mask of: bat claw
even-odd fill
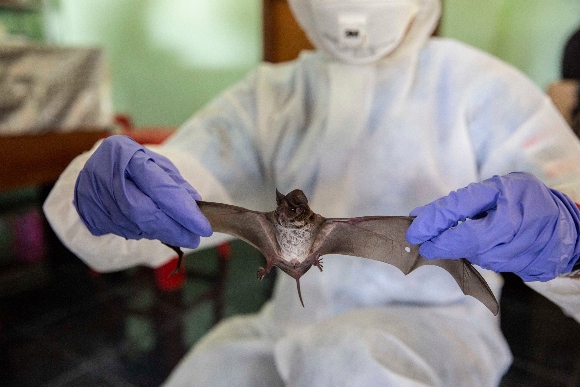
[[[317,267],[320,271],[321,273],[323,270],[322,258],[318,257],[315,261],[313,265]]]
[[[259,269],[257,273],[257,279],[261,281],[269,272],[269,270],[262,267],[259,267]]]
[[[173,271],[169,274],[169,278],[170,277],[176,274],[180,271],[183,258],[184,254],[183,253],[179,247],[172,246],[170,245],[165,245],[173,249],[178,255],[178,260],[176,266]]]

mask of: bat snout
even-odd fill
[[[287,221],[288,219],[286,214],[284,210],[282,209],[277,209],[276,211],[279,219],[282,221]]]

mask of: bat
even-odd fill
[[[296,280],[299,299],[304,307],[299,280],[313,265],[322,271],[322,255],[339,254],[367,258],[393,265],[406,274],[422,266],[429,265],[439,266],[451,274],[465,295],[473,296],[486,306],[496,316],[499,309],[498,302],[484,278],[466,259],[453,260],[443,259],[427,260],[418,253],[419,245],[411,245],[406,241],[405,234],[414,217],[402,216],[370,216],[350,218],[326,218],[313,212],[308,205],[307,196],[300,190],[296,189],[285,196],[276,190],[277,208],[271,212],[260,212],[226,204],[198,201],[198,206],[209,221],[213,231],[229,234],[246,242],[258,249],[266,259],[266,266],[259,268],[257,275],[261,281],[275,265]],[[183,255],[181,248],[167,245],[178,253],[179,258],[175,272],[179,270]]]

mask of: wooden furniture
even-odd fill
[[[48,185],[54,183],[70,162],[78,155],[90,149],[96,141],[108,135],[108,131],[104,129],[78,131],[67,133],[51,133],[28,135],[14,135],[0,136],[0,192],[24,187]]]
[[[55,182],[61,173],[74,157],[91,148],[97,140],[107,136],[111,125],[108,68],[104,50],[99,48],[70,47],[29,42],[21,44],[5,43],[0,45],[0,102],[2,106],[0,128],[0,192],[23,187],[49,185]],[[13,7],[24,7],[23,2],[3,2]]]
[[[286,0],[263,0],[263,40],[264,60],[270,62],[276,63],[291,60],[296,58],[301,50],[313,47],[303,31],[301,29],[294,18]]]

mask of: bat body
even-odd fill
[[[353,218],[325,218],[309,209],[307,198],[301,190],[295,190],[284,196],[276,191],[277,209],[271,212],[259,212],[224,204],[198,201],[199,207],[209,221],[214,231],[226,233],[243,240],[257,248],[266,257],[266,265],[258,269],[258,278],[262,279],[275,265],[296,280],[300,300],[303,306],[299,279],[314,265],[322,271],[322,256],[328,254],[340,254],[367,258],[394,265],[406,274],[424,265],[435,265],[447,270],[453,277],[465,294],[475,297],[496,315],[499,308],[497,300],[485,280],[466,259],[454,260],[439,259],[428,260],[419,255],[418,245],[411,245],[406,241],[405,233],[414,218],[401,216],[373,216]],[[180,248],[172,247],[176,251],[182,256]]]

